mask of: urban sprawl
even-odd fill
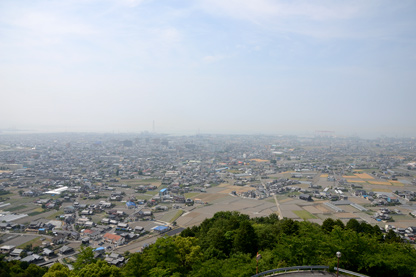
[[[348,222],[351,218],[379,226],[384,233],[392,230],[407,242],[413,243],[416,235],[416,166],[416,138],[382,138],[370,140],[357,138],[338,138],[319,133],[315,137],[219,135],[172,136],[152,133],[132,134],[63,134],[0,134],[0,251],[10,260],[19,260],[47,267],[58,261],[71,266],[82,246],[93,247],[94,255],[112,265],[123,266],[127,253],[139,252],[162,236],[172,236],[209,218],[219,211],[237,211],[256,218],[276,213],[280,217],[301,221],[305,220],[320,224],[328,218]]]

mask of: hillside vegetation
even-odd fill
[[[300,265],[327,265],[333,268],[338,260],[335,255],[336,251],[341,251],[340,267],[372,276],[416,276],[416,251],[413,246],[402,242],[392,231],[384,235],[378,227],[352,219],[345,226],[340,220],[326,219],[322,226],[308,222],[299,222],[288,219],[279,220],[276,215],[251,219],[246,215],[235,212],[219,212],[199,225],[186,229],[178,236],[161,238],[140,253],[131,254],[126,265],[121,268],[109,265],[103,261],[93,259],[92,248],[83,249],[76,262],[73,271],[62,265],[56,263],[45,273],[46,269],[38,269],[33,265],[18,265],[19,262],[1,262],[0,276],[70,276],[202,276],[250,276],[256,273],[256,254],[260,253],[262,258],[259,262],[259,272],[275,268]]]

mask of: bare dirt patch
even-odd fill
[[[323,213],[323,212],[314,206],[303,206],[303,210],[304,209],[309,212],[313,214]]]

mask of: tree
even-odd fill
[[[237,252],[248,253],[252,255],[255,255],[258,249],[258,245],[257,238],[255,231],[253,227],[249,221],[245,221],[241,222],[240,227],[236,230],[236,234],[234,240],[234,250]]]
[[[124,258],[127,259],[130,257],[131,253],[129,251],[125,251],[124,254]]]
[[[295,221],[292,219],[284,218],[283,220],[279,221],[279,225],[278,226],[282,232],[283,233],[289,235],[294,235],[298,234],[299,228],[299,223]]]
[[[117,277],[121,276],[121,272],[120,269],[113,265],[110,266],[108,263],[102,260],[100,260],[95,263],[85,265],[76,275],[78,277]]]
[[[67,277],[71,276],[71,271],[65,266],[58,262],[52,265],[44,276],[45,277]]]
[[[26,276],[37,277],[41,277],[48,271],[47,268],[41,267],[34,264],[30,264],[26,269],[24,272],[24,273]]]
[[[361,229],[361,225],[360,224],[356,219],[353,218],[349,220],[346,225],[346,228],[354,231],[358,233],[359,233]]]
[[[174,242],[176,246],[176,254],[180,264],[181,264],[180,271],[185,274],[189,272],[192,268],[192,266],[198,263],[202,260],[203,254],[199,245],[197,245],[198,240],[194,237],[190,237],[184,238],[179,236],[175,238]]]
[[[27,245],[22,249],[27,252],[28,251],[32,251],[32,244],[29,244]]]
[[[201,238],[201,244],[204,248],[205,249],[212,248],[207,254],[213,255],[209,258],[222,256],[223,253],[226,256],[228,256],[230,252],[232,245],[232,241],[226,239],[225,235],[224,230],[217,228],[211,228],[208,232],[206,236],[203,238]]]
[[[400,237],[396,235],[396,234],[391,228],[388,233],[385,236],[385,242],[389,243],[400,242],[402,241]]]
[[[87,265],[95,263],[97,261],[94,259],[94,255],[93,250],[91,247],[87,247],[81,246],[80,252],[77,256],[77,258],[74,264],[74,270],[77,271],[81,270],[83,268]]]
[[[324,220],[321,227],[324,232],[329,233],[330,233],[335,225],[335,221],[331,218],[328,218]]]
[[[154,267],[158,267],[163,269],[167,269],[170,273],[176,272],[181,265],[180,264],[177,254],[177,247],[175,243],[173,237],[165,236],[165,237],[157,239],[157,241],[153,244],[145,251],[144,255],[147,263],[148,263]]]
[[[146,273],[148,269],[147,266],[149,266],[148,264],[143,261],[142,254],[140,253],[134,253],[133,255],[132,253],[126,265],[122,268],[122,272],[124,276],[129,277],[140,276],[144,276],[148,275]]]
[[[277,229],[275,224],[253,224],[256,234],[259,239],[258,240],[258,246],[259,250],[270,249],[274,248],[277,241]]]
[[[342,229],[346,228],[345,227],[344,223],[339,219],[337,219],[334,223],[334,225],[338,226]]]

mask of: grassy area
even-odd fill
[[[305,210],[297,210],[292,212],[294,213],[298,216],[304,220],[312,219],[316,219],[316,217],[312,214]]]
[[[141,180],[134,179],[132,180],[123,180],[123,182],[122,183],[132,187],[133,189],[136,186],[141,185],[139,184],[143,184],[139,181]]]
[[[120,180],[120,183],[124,183],[128,184],[129,182],[132,183],[137,183],[142,184],[147,183],[151,183],[162,182],[159,179],[155,178],[151,178],[147,179],[136,179],[124,180]]]
[[[52,219],[50,220],[56,219],[56,217],[61,215],[65,213],[62,211],[57,211],[57,212],[47,217],[47,219]]]
[[[34,216],[42,213],[46,211],[42,208],[40,207],[36,209],[32,212],[27,214],[30,216]]]
[[[184,212],[184,210],[178,210],[174,217],[168,222],[172,222],[171,223],[177,220]]]
[[[411,216],[407,214],[394,214],[392,215],[391,215],[394,220],[397,221],[409,220],[413,219],[412,216]]]
[[[276,195],[276,198],[278,201],[283,200],[289,198],[288,195],[288,193],[283,193],[285,194],[280,194]],[[275,203],[274,197],[272,197],[270,202],[274,202]]]
[[[274,198],[267,198],[265,201],[272,203],[276,203],[275,202]]]
[[[185,198],[191,198],[196,196],[200,194],[201,193],[196,192],[198,193],[186,193],[184,194]]]
[[[16,247],[19,248],[23,248],[27,246],[28,245],[32,244],[32,247],[40,246],[42,243],[43,242],[39,239],[42,239],[39,237],[37,237],[29,241],[18,246]]]
[[[24,205],[20,205],[18,206],[17,206],[5,209],[5,211],[9,211],[11,212],[26,208],[28,207]]]
[[[155,195],[159,193],[159,190],[154,190],[152,191],[147,191],[146,194],[154,196]]]
[[[312,179],[308,179],[307,177],[297,178],[293,177],[289,177],[289,179],[296,181],[312,181]]]
[[[143,194],[139,194],[138,196],[137,194],[137,199],[149,200],[150,199],[154,196],[153,195]]]
[[[33,198],[25,197],[12,197],[9,201],[13,202],[14,205],[29,203],[32,203],[33,202]]]

